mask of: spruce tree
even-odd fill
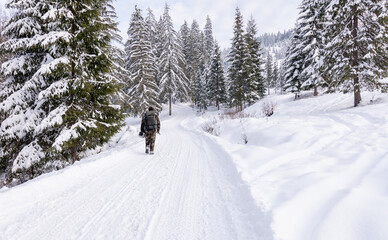
[[[264,96],[265,91],[264,80],[262,69],[263,60],[261,53],[261,44],[259,40],[258,41],[256,35],[257,33],[256,24],[252,16],[248,22],[245,36],[245,40],[247,49],[245,62],[244,67],[244,71],[246,71],[247,80],[245,82],[245,97],[248,104],[252,104],[260,98]]]
[[[210,70],[207,69],[206,66],[203,61],[205,59],[202,59],[202,63],[201,61],[199,72],[200,70],[200,77],[197,81],[195,86],[196,98],[196,103],[197,103],[196,107],[198,107],[200,111],[204,111],[207,110],[209,104],[208,100],[209,96],[208,87],[208,81],[210,74]]]
[[[200,111],[202,110],[206,110],[208,105],[207,100],[207,79],[208,69],[206,68],[205,57],[204,59],[205,54],[204,41],[205,43],[204,35],[202,31],[199,31],[199,37],[197,38],[198,44],[198,56],[199,62],[197,63],[196,64],[198,68],[196,71],[196,75],[197,77],[194,81],[194,101],[195,105]]]
[[[215,43],[214,42],[213,32],[212,28],[212,24],[211,20],[209,16],[207,16],[206,23],[204,30],[204,41],[203,45],[204,49],[204,59],[205,65],[210,66],[211,59],[214,52]]]
[[[228,61],[230,64],[229,72],[229,76],[231,83],[230,89],[231,93],[231,104],[241,111],[245,100],[244,95],[244,85],[247,78],[246,73],[244,70],[244,61],[246,53],[246,45],[244,36],[243,21],[243,17],[238,7],[236,9],[234,26],[233,29],[234,33],[233,34],[231,50],[228,56]]]
[[[276,92],[276,91],[279,85],[279,72],[278,61],[275,57],[273,60],[272,67],[273,65],[273,83],[272,85],[275,90],[275,94]]]
[[[2,169],[6,171],[8,182],[22,182],[48,171],[64,167],[79,159],[86,150],[94,148],[106,142],[120,129],[122,117],[119,107],[112,104],[112,96],[119,90],[118,67],[114,61],[118,50],[110,45],[117,29],[116,24],[111,18],[112,14],[110,1],[84,1],[68,0],[59,2],[43,1],[11,0],[7,6],[16,10],[16,14],[11,18],[5,32],[9,40],[0,45],[0,49],[14,53],[13,58],[3,64],[2,72],[6,75],[7,79],[2,85],[0,100],[0,111],[2,115],[0,132],[1,158]]]
[[[154,56],[156,64],[156,71],[154,76],[154,80],[155,84],[159,87],[158,69],[157,64],[157,59],[159,58],[161,50],[160,37],[159,29],[160,29],[159,23],[156,21],[155,16],[150,8],[148,8],[147,11],[147,16],[145,19],[147,28],[149,31],[149,35],[148,39],[151,44],[152,50],[152,52]],[[159,91],[158,94],[159,96]]]
[[[281,91],[280,94],[283,94],[285,90],[285,70],[284,59],[280,64],[279,70],[278,83],[278,87],[280,90]]]
[[[190,86],[191,94],[194,105],[198,105],[199,103],[202,87],[201,82],[200,84],[202,71],[201,65],[203,62],[203,35],[196,20],[193,20],[190,31],[189,42],[189,56],[187,64],[188,75],[190,82]]]
[[[182,44],[183,50],[182,50],[186,64],[185,65],[185,72],[186,76],[190,79],[189,71],[188,70],[188,66],[190,62],[190,54],[191,50],[190,39],[190,29],[186,20],[185,20],[183,25],[181,27],[179,33],[182,40]]]
[[[188,60],[189,53],[190,49],[189,41],[190,37],[190,29],[186,20],[185,20],[183,25],[181,27],[179,33],[182,40],[183,50],[184,55],[186,60]]]
[[[387,62],[388,57],[387,48],[387,27],[384,23],[384,17],[386,17],[386,1],[382,0],[367,0],[363,1],[349,0],[336,0],[329,3],[327,11],[329,14],[329,24],[326,28],[325,34],[326,44],[324,59],[324,68],[329,75],[333,80],[334,87],[339,89],[344,92],[352,91],[354,94],[354,106],[357,106],[361,101],[361,89],[364,87],[368,89],[377,89],[381,88],[379,80],[387,71]]]
[[[320,63],[322,52],[324,48],[323,37],[323,32],[325,28],[325,13],[328,1],[324,0],[305,0],[301,3],[298,21],[298,25],[300,32],[300,46],[297,48],[302,49],[303,65],[301,74],[304,81],[301,87],[305,90],[314,89],[314,95],[318,95],[318,86],[322,85],[323,77],[320,68]]]
[[[185,74],[184,70],[182,67],[185,63],[184,59],[182,43],[176,31],[174,30],[171,18],[169,15],[169,8],[166,3],[162,21],[161,41],[162,47],[162,51],[159,60],[159,70],[161,74],[160,84],[161,92],[161,97],[169,103],[169,115],[173,114],[172,113],[172,102],[175,98],[179,91],[181,97],[188,98],[189,94],[189,81]]]
[[[300,42],[301,42],[300,30],[297,23],[291,35],[290,44],[286,53],[286,57],[284,61],[284,66],[285,70],[284,77],[285,84],[284,89],[295,93],[295,98],[299,97],[299,94],[302,89],[302,85],[304,81],[301,73],[303,70],[303,61],[304,57],[303,56]]]
[[[210,73],[209,92],[210,100],[215,102],[215,105],[219,111],[220,107],[220,104],[225,103],[227,99],[226,88],[226,82],[224,70],[222,61],[220,49],[217,43],[215,42],[214,47],[215,45],[215,49],[213,54],[212,55]]]
[[[0,6],[0,44],[6,41],[7,39],[2,32],[4,31],[6,24],[8,21],[8,16],[4,10],[3,11],[1,4]],[[10,54],[8,53],[9,54],[0,51],[0,66],[10,58]],[[3,75],[2,75],[0,71],[0,82],[2,82],[5,80]]]
[[[201,76],[202,86],[200,90],[201,94],[200,103],[202,108],[206,110],[210,102],[210,91],[209,87],[210,77],[211,59],[214,52],[214,40],[211,20],[209,16],[207,16],[206,23],[203,33],[201,33],[202,44],[202,48],[201,67],[200,66],[201,72]]]
[[[156,84],[157,64],[154,52],[155,52],[151,42],[154,36],[151,32],[151,29],[143,18],[140,10],[136,6],[130,22],[130,26],[128,30],[128,39],[125,50],[127,55],[126,69],[127,69],[130,75],[129,83],[127,83],[127,93],[129,97],[129,103],[131,107],[131,113],[135,115],[140,115],[147,110],[149,106],[153,106],[156,110],[161,111],[161,106],[158,101],[159,95],[158,96],[159,90]]]
[[[7,37],[14,40],[14,44],[9,40],[0,44],[1,54],[13,52],[14,57],[2,65],[1,71],[5,78],[5,82],[1,82],[0,101],[0,171],[7,174],[9,179],[12,181],[13,164],[15,159],[24,147],[31,144],[34,140],[29,134],[37,125],[31,116],[35,111],[34,100],[39,92],[35,90],[37,87],[37,81],[33,82],[30,80],[43,64],[45,52],[40,46],[32,46],[32,44],[27,44],[28,40],[32,41],[33,39],[45,34],[42,29],[41,16],[47,12],[47,6],[42,3],[21,1],[12,1],[8,3],[7,7],[17,9],[15,14],[6,26],[9,30],[2,32],[2,37]],[[30,158],[30,164],[39,161],[39,155],[42,155],[41,147],[37,146],[35,152],[31,151],[32,156],[38,154],[38,158]],[[28,89],[23,86],[27,84],[31,85]]]
[[[272,58],[270,54],[271,53],[268,53],[265,66],[266,76],[266,86],[268,90],[268,95],[270,95],[270,90],[273,86],[274,77],[273,74],[273,67]]]
[[[153,46],[153,51],[157,50],[156,49],[156,47],[155,47],[158,41],[158,37],[157,39],[158,33],[157,35],[158,27],[158,22],[156,21],[155,16],[150,8],[148,8],[147,11],[147,15],[145,19],[146,29],[147,27],[148,33],[148,40],[151,44]],[[156,55],[156,53],[153,54]]]

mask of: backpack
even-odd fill
[[[158,114],[154,111],[150,111],[152,112],[146,112],[145,115],[145,124],[144,126],[146,131],[155,130],[157,129],[157,125],[156,114]]]

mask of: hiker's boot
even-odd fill
[[[154,153],[154,151],[150,151],[150,155],[153,155]]]
[[[145,153],[148,154],[149,152],[149,147],[146,147]]]

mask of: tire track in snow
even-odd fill
[[[60,236],[67,236],[69,237],[64,239],[74,239],[74,237],[78,239],[78,235],[83,227],[88,224],[88,223],[93,216],[100,211],[107,205],[112,205],[114,200],[118,198],[119,196],[130,184],[120,188],[125,180],[129,178],[125,173],[125,168],[121,165],[116,165],[106,171],[95,180],[91,181],[71,196],[67,196],[71,199],[60,199],[52,204],[56,206],[61,205],[49,217],[45,218],[45,221],[40,223],[38,229],[34,229],[33,232],[27,233],[25,239],[29,239],[30,236],[38,235],[38,237],[32,239],[54,239]],[[121,175],[116,179],[111,179],[111,186],[106,189],[102,189],[102,186],[106,186],[106,181],[112,177],[111,174],[114,169],[121,169]],[[137,164],[134,176],[138,176],[148,169],[149,161],[148,164]],[[106,199],[107,196],[112,197],[112,199]],[[63,218],[60,216],[67,216]],[[133,178],[133,181],[137,178]],[[116,194],[115,191],[119,191]]]
[[[33,204],[28,211],[28,218],[20,222],[20,227],[13,224],[5,234],[7,239],[151,239],[273,239],[269,222],[259,208],[256,207],[247,187],[242,181],[229,157],[217,145],[200,135],[182,127],[179,123],[194,114],[182,107],[179,111],[180,116],[174,116],[162,122],[162,135],[157,137],[156,154],[152,156],[143,154],[144,143],[135,140],[126,150],[121,142],[118,151],[88,163],[70,167],[52,178],[54,180],[69,180],[69,187],[49,191],[45,197],[36,198],[42,201],[35,209]],[[115,158],[112,164],[106,165],[107,158]],[[23,213],[18,210],[18,216],[22,217]],[[79,175],[73,179],[75,173]]]
[[[170,152],[170,157],[178,160],[174,166],[171,177],[164,191],[158,207],[150,223],[145,239],[272,239],[272,233],[269,225],[269,221],[259,208],[255,204],[253,199],[247,187],[242,181],[230,158],[214,143],[205,139],[204,136],[193,132],[180,126],[173,126],[169,128],[170,140],[178,137],[179,141],[175,141],[174,152]],[[175,124],[186,120],[183,118],[175,120]]]
[[[71,182],[72,188],[70,192],[66,188],[63,192],[61,188],[54,192],[50,195],[37,194],[38,200],[34,201],[33,204],[27,202],[27,204],[32,206],[25,210],[30,212],[17,223],[20,227],[20,230],[13,234],[8,236],[7,239],[43,239],[39,237],[34,238],[35,234],[41,235],[45,232],[51,232],[50,227],[55,226],[58,222],[62,220],[63,215],[58,215],[71,208],[73,204],[73,201],[78,199],[80,195],[87,193],[86,189],[88,189],[95,184],[96,181],[104,181],[111,173],[112,169],[117,168],[117,161],[116,163],[100,172],[101,174],[97,176],[93,175],[94,179],[83,185],[77,183]],[[56,179],[62,175],[65,179],[69,177],[65,169],[58,174],[54,173],[52,177]],[[78,175],[81,168],[81,166],[74,166],[71,168],[75,169]],[[95,164],[92,162],[87,162],[86,165]],[[37,217],[40,219],[39,223],[35,221]],[[83,177],[86,179],[93,176],[88,176]],[[74,191],[75,187],[79,188]],[[103,162],[105,159],[101,159]],[[43,179],[45,182],[47,179]],[[25,206],[21,206],[22,209]]]
[[[117,204],[115,211],[111,211],[104,219],[100,218],[96,225],[100,226],[108,226],[113,229],[117,229],[117,233],[116,237],[120,239],[144,239],[144,235],[148,228],[148,223],[153,214],[159,206],[158,204],[159,200],[162,195],[161,193],[166,187],[168,178],[170,174],[169,167],[175,163],[163,157],[166,152],[165,149],[166,144],[162,144],[160,150],[157,151],[161,153],[153,156],[145,156],[143,157],[152,159],[152,165],[148,166],[150,167],[149,171],[140,178],[136,178],[136,181],[131,183],[132,187],[132,191],[125,194],[121,201],[123,204]],[[110,232],[103,233],[103,230],[90,228],[90,230],[84,233],[84,237],[90,234],[101,236],[102,239],[109,238]],[[120,216],[120,222],[111,222],[109,219],[115,218],[115,216]],[[142,151],[143,147],[142,147],[137,151]],[[170,155],[168,151],[166,155]],[[120,214],[121,212],[126,214]]]

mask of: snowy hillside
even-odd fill
[[[127,119],[127,128],[102,149],[101,153],[88,157],[65,169],[47,174],[10,189],[2,188],[0,192],[0,239],[193,239],[265,239],[292,240],[331,239],[352,240],[371,239],[378,240],[388,239],[388,197],[387,193],[388,151],[386,147],[388,140],[388,98],[387,94],[363,92],[363,104],[353,109],[353,95],[335,94],[313,97],[306,93],[299,101],[293,101],[293,94],[269,97],[247,109],[239,118],[231,114],[211,112],[201,115],[185,105],[174,106],[174,116],[161,115],[162,133],[157,136],[155,156],[144,155],[144,139],[137,137],[140,119]],[[272,102],[275,106],[275,113],[270,117],[262,117],[262,102]],[[204,132],[211,127],[217,136]]]
[[[214,124],[219,117],[207,115],[203,120],[202,126],[212,125],[220,137],[212,137],[233,159],[243,178],[251,188],[252,194],[257,204],[263,204],[272,217],[272,226],[277,239],[301,240],[318,239],[340,239],[345,240],[388,239],[388,231],[386,226],[388,213],[387,177],[388,169],[388,98],[387,94],[371,93],[362,93],[365,104],[356,108],[352,107],[352,95],[332,94],[316,97],[308,97],[294,102],[292,95],[277,96],[264,100],[275,104],[275,114],[269,118],[262,118],[262,102],[255,105],[245,111],[246,118],[232,120],[228,118]],[[248,144],[244,144],[246,138]]]

